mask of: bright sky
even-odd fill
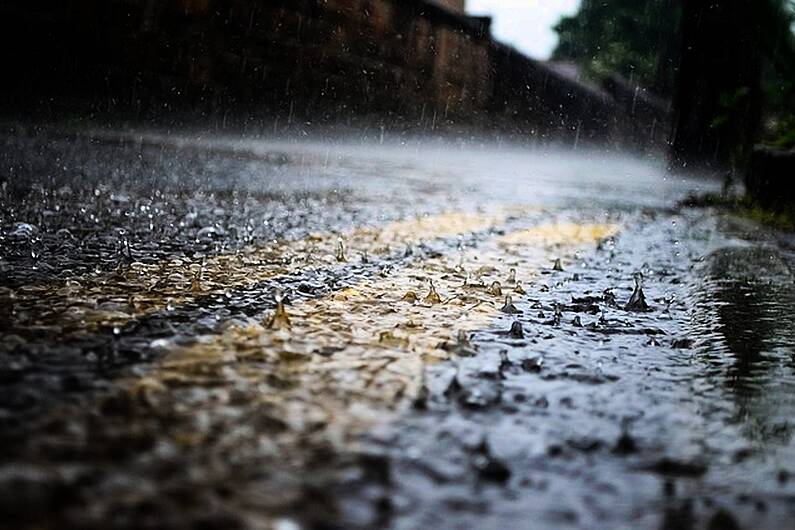
[[[474,15],[490,15],[494,18],[492,29],[494,36],[502,42],[510,44],[534,58],[547,59],[557,44],[557,36],[552,28],[562,16],[576,13],[581,0],[467,0],[467,11]]]

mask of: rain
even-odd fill
[[[166,0],[114,0],[67,3],[8,0],[0,8],[5,74],[0,94],[0,527],[12,529],[132,529],[373,530],[538,528],[690,530],[783,529],[795,521],[795,193],[795,5],[792,1],[572,0],[525,2],[486,0]]]

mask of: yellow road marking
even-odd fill
[[[325,298],[304,301],[289,309],[291,328],[271,329],[267,325],[231,326],[222,335],[204,338],[193,346],[175,348],[143,378],[128,381],[130,391],[153,404],[157,410],[165,403],[185,419],[200,409],[203,414],[221,414],[232,402],[234,394],[249,396],[233,404],[261,411],[288,427],[275,438],[269,434],[269,442],[283,448],[297,447],[296,442],[340,443],[403,410],[420,391],[425,367],[456,354],[439,345],[453,343],[459,330],[469,331],[488,327],[504,303],[504,294],[513,290],[507,281],[514,267],[517,279],[527,282],[550,263],[549,248],[555,247],[560,257],[572,254],[617,231],[617,226],[549,224],[494,238],[477,249],[468,251],[461,271],[458,255],[411,262],[385,278],[377,277]],[[441,298],[441,303],[431,303],[430,280]],[[212,388],[216,391],[205,395],[206,399],[197,398],[197,389]],[[417,294],[416,302],[405,294],[410,291]],[[463,284],[469,270],[469,284]]]
[[[318,234],[298,241],[275,243],[270,246],[251,246],[234,253],[216,255],[203,259],[173,258],[157,264],[134,263],[112,274],[96,278],[75,278],[58,285],[37,285],[0,290],[0,302],[28,314],[27,326],[54,326],[65,332],[87,332],[102,326],[120,326],[134,319],[172,306],[176,307],[204,295],[222,294],[232,289],[248,287],[280,275],[326,267],[337,262],[338,234]],[[493,213],[445,213],[385,224],[383,228],[360,228],[343,235],[349,260],[359,259],[357,252],[366,249],[371,256],[383,254],[399,245],[414,244],[424,240],[486,230],[504,221],[507,213],[498,210]]]
[[[499,238],[498,243],[503,248],[514,246],[523,247],[527,245],[540,244],[551,246],[568,246],[587,243],[600,240],[615,234],[615,226],[608,224],[589,224],[585,225],[574,223],[560,223],[552,225],[547,225],[513,232]]]

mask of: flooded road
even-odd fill
[[[105,131],[23,130],[5,127],[0,150],[0,456],[0,523],[11,528],[221,528],[290,529],[623,528],[678,529],[791,528],[795,515],[793,418],[795,414],[795,239],[721,212],[678,206],[683,197],[720,188],[710,180],[687,180],[650,161],[612,153],[417,139],[372,144],[303,142]]]

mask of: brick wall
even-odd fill
[[[491,40],[488,19],[468,17],[422,0],[113,0],[7,0],[0,5],[0,51],[10,75],[0,88],[7,111],[33,106],[36,111],[86,101],[99,110],[108,109],[148,119],[179,113],[258,115],[284,123],[350,123],[368,117],[386,125],[426,130],[442,127],[472,126],[569,141],[626,141],[636,130],[622,104],[607,94],[559,76],[545,66]]]

